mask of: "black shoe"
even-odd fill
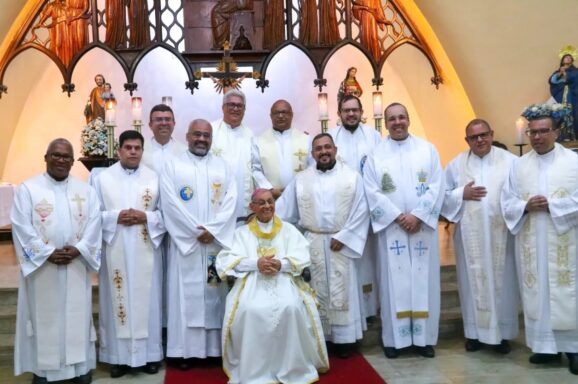
[[[465,350],[469,352],[472,352],[480,350],[482,347],[482,343],[478,341],[480,340],[466,338],[465,346]]]
[[[493,346],[493,350],[501,354],[508,354],[511,352],[511,348],[510,344],[508,340],[501,340],[501,343],[497,345]]]
[[[33,384],[48,384],[48,382],[46,378],[45,377],[41,377],[34,374],[33,376],[32,383]]]
[[[529,357],[529,362],[533,364],[545,364],[553,362],[560,361],[561,357],[561,353],[555,354],[534,353],[534,354]]]
[[[142,371],[148,374],[154,374],[158,373],[160,366],[160,362],[149,362],[144,366],[142,367]]]
[[[73,378],[72,381],[75,384],[90,384],[92,381],[92,377],[91,372],[86,373],[86,374]]]
[[[182,371],[186,371],[190,370],[193,366],[193,359],[186,359],[184,358],[179,360],[177,364],[177,368]]]
[[[385,356],[389,359],[394,359],[398,357],[399,355],[399,350],[393,347],[385,347],[383,348]]]
[[[566,353],[569,361],[569,370],[572,374],[577,375],[578,375],[578,353]]]
[[[334,349],[336,356],[342,359],[346,359],[350,357],[351,355],[351,348],[349,344],[334,344]]]
[[[435,357],[435,351],[432,345],[427,345],[424,347],[416,347],[416,350],[418,354],[422,356],[427,358],[431,358]]]
[[[125,365],[112,365],[110,371],[110,377],[113,378],[118,378],[123,376],[129,372],[131,368],[129,366]]]

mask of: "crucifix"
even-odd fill
[[[241,83],[245,78],[250,77],[254,79],[259,79],[261,75],[258,71],[250,72],[237,72],[237,64],[230,55],[230,44],[227,40],[223,46],[223,58],[216,67],[217,71],[215,72],[209,72],[195,71],[195,78],[210,78],[214,83],[215,90],[220,93],[225,93],[230,89],[238,89],[241,87]]]
[[[307,156],[307,152],[304,152],[301,148],[296,152],[295,151],[294,156],[297,156],[299,163],[299,167],[293,171],[298,172],[303,171],[304,167],[303,169],[302,162],[303,164],[302,158],[306,157]]]
[[[416,245],[414,248],[414,250],[418,252],[418,256],[422,256],[428,249],[428,247],[425,247],[422,240],[420,240]]]

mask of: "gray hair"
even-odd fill
[[[228,101],[228,99],[234,96],[236,96],[242,99],[244,104],[246,105],[246,99],[244,93],[240,91],[235,89],[231,89],[224,94],[223,99],[223,105],[225,105]]]

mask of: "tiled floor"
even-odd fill
[[[389,384],[497,384],[501,383],[508,384],[563,384],[578,383],[578,377],[569,373],[566,358],[562,358],[562,363],[545,366],[539,366],[528,364],[529,351],[523,344],[522,336],[512,343],[513,351],[508,355],[499,355],[490,350],[483,350],[470,353],[464,351],[462,339],[441,340],[436,348],[436,358],[428,359],[409,353],[394,360],[389,360],[385,358],[379,347],[364,348],[363,352],[368,361]],[[130,374],[120,379],[111,379],[108,375],[107,366],[101,365],[93,372],[95,384],[119,384],[123,383],[142,384],[159,384],[163,382],[164,370],[155,375],[147,375],[143,373]],[[31,383],[31,376],[27,374],[14,378],[11,367],[0,367],[0,383],[12,384]]]

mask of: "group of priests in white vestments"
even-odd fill
[[[223,367],[231,383],[282,382],[313,382],[329,368],[326,341],[339,357],[347,358],[366,328],[366,317],[380,313],[385,357],[396,358],[408,346],[424,357],[434,357],[440,316],[439,215],[456,224],[455,242],[458,282],[467,352],[489,345],[499,353],[510,353],[509,341],[518,335],[518,306],[522,303],[531,363],[540,364],[561,360],[560,351],[567,354],[570,372],[578,374],[578,312],[576,279],[578,210],[578,163],[576,155],[555,142],[559,132],[551,109],[541,106],[543,114],[529,117],[528,135],[533,149],[521,159],[492,145],[493,132],[486,120],[474,119],[465,129],[469,150],[457,156],[443,172],[435,146],[409,133],[410,120],[406,107],[396,102],[384,109],[387,138],[361,123],[363,109],[359,99],[351,95],[340,100],[338,112],[342,125],[312,139],[292,126],[292,106],[283,99],[272,104],[270,116],[272,127],[257,138],[242,122],[247,102],[240,91],[230,91],[223,97],[223,118],[211,123],[199,118],[190,123],[186,137],[188,148],[173,138],[174,116],[171,108],[152,108],[150,126],[155,137],[148,143],[137,131],[125,131],[120,139],[119,162],[95,176],[92,188],[68,175],[73,162],[72,145],[59,138],[50,144],[46,153],[47,172],[23,183],[16,194],[12,217],[17,254],[22,267],[15,352],[15,373],[34,372],[33,383],[72,379],[77,383],[90,383],[96,357],[91,308],[91,272],[100,272],[100,361],[111,364],[111,377],[120,377],[135,367],[156,374],[164,357],[160,328],[167,322],[166,354],[183,370],[192,367],[195,358],[223,357]]]

